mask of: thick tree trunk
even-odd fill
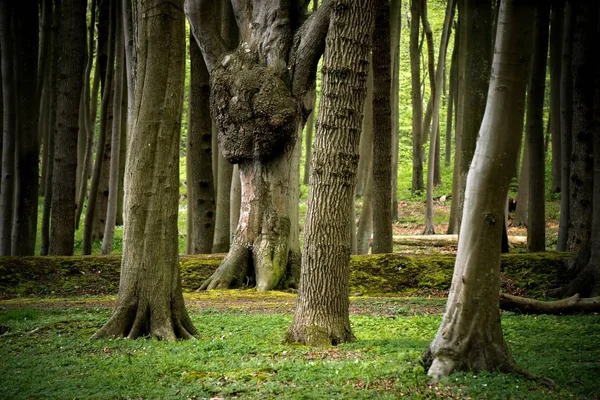
[[[85,216],[84,229],[82,245],[82,255],[87,255],[91,254],[92,248],[92,242],[94,238],[94,225],[98,226],[96,219],[96,214],[102,213],[102,209],[98,205],[98,196],[104,196],[104,190],[100,194],[101,189],[100,182],[102,178],[102,166],[105,161],[107,137],[109,133],[109,114],[109,110],[112,104],[112,83],[114,76],[115,40],[116,33],[115,4],[116,0],[110,0],[110,27],[108,45],[108,57],[106,61],[106,76],[103,87],[102,94],[100,122],[100,127],[96,151],[96,160],[95,160]],[[102,218],[104,221],[105,215]]]
[[[490,74],[490,66],[492,51],[492,34],[491,30],[492,20],[491,0],[459,0],[460,32],[458,62],[458,94],[456,130],[460,135],[455,158],[458,162],[454,167],[458,169],[452,191],[453,197],[452,201],[456,203],[455,220],[453,226],[455,230],[459,232],[463,213],[464,194],[467,177],[475,149],[478,134],[485,108]]]
[[[373,245],[372,250],[373,254],[392,252],[391,174],[392,151],[391,146],[391,112],[390,105],[391,85],[390,22],[390,8],[387,0],[377,2],[375,29],[373,36],[373,128],[372,207],[378,211],[373,216]]]
[[[573,26],[574,22],[573,7],[572,0],[566,0],[564,16],[562,43],[562,57],[560,81],[560,103],[561,147],[561,195],[559,229],[557,243],[557,251],[566,251],[570,220],[569,216],[570,212],[570,177],[572,144],[571,139],[573,111],[572,108],[573,104],[572,87],[573,82],[572,75]]]
[[[546,62],[548,51],[548,30],[550,7],[545,1],[538,5],[536,12],[534,42],[532,63],[528,87],[526,136],[529,155],[529,166],[528,227],[528,251],[545,251],[545,162],[544,139],[544,97],[546,74]]]
[[[411,12],[410,42],[411,82],[412,120],[412,184],[411,189],[413,193],[419,192],[424,189],[423,175],[422,122],[423,116],[421,90],[420,73],[419,31],[419,26],[421,10],[421,0],[411,0],[410,8]]]
[[[590,2],[573,2],[574,22],[572,65],[573,94],[572,137],[572,148],[569,191],[564,193],[570,196],[569,227],[567,238],[567,251],[578,251],[590,241],[593,192],[593,167],[594,163],[593,144],[594,122],[593,110],[594,98],[594,77],[595,70],[598,66],[589,50],[594,47],[596,30],[597,10],[597,5]]]
[[[210,114],[209,93],[210,95],[209,76],[199,47],[192,37],[190,43],[191,75],[188,112],[189,118],[187,141],[187,164],[190,171],[188,182],[188,207],[193,210],[193,218],[187,220],[192,227],[191,243],[190,254],[206,254],[211,253],[215,228],[215,197],[212,170],[212,152],[217,150],[212,148],[212,120]]]
[[[440,98],[444,72],[446,61],[446,55],[447,45],[449,41],[450,29],[451,24],[454,17],[455,1],[449,1],[447,5],[439,51],[438,62],[435,77],[435,83],[432,88],[433,103],[432,101],[433,119],[429,149],[429,161],[427,179],[426,221],[423,234],[435,234],[433,219],[433,197],[435,164],[437,160],[435,156],[436,148],[439,150],[438,134],[439,130]]]
[[[460,240],[452,282],[445,314],[437,334],[424,356],[427,373],[436,381],[456,371],[517,371],[502,334],[500,319],[498,294],[500,285],[500,243],[502,231],[505,198],[519,149],[525,103],[526,74],[522,74],[529,66],[531,27],[535,9],[528,3],[508,0],[501,3],[492,76],[486,109],[481,128],[481,134],[467,181],[463,219],[460,232]]]
[[[117,216],[120,179],[120,158],[121,152],[122,122],[121,118],[123,113],[124,75],[124,67],[125,59],[123,38],[122,9],[116,3],[115,7],[114,20],[116,30],[115,35],[115,56],[114,85],[113,114],[111,136],[111,155],[109,169],[109,191],[108,195],[106,219],[101,250],[102,254],[106,255],[111,253],[113,244],[114,232]]]
[[[58,37],[61,48],[60,61],[58,65],[57,98],[57,109],[55,139],[55,156],[52,189],[53,194],[52,203],[50,248],[49,253],[53,255],[73,255],[75,223],[75,213],[77,154],[77,143],[79,127],[79,106],[83,84],[84,58],[86,42],[86,0],[64,0],[62,9],[60,33]]]
[[[39,32],[38,9],[37,1],[29,0],[17,3],[15,25],[17,40],[16,54],[19,66],[19,97],[17,103],[17,107],[19,122],[19,137],[16,156],[17,179],[15,189],[15,208],[11,254],[16,255],[34,255],[37,227],[39,172],[39,141],[38,137],[39,97],[41,93],[37,80],[38,66],[38,48]]]
[[[355,340],[350,328],[348,289],[350,252],[349,221],[347,211],[353,203],[353,188],[355,183],[362,107],[365,96],[369,51],[375,11],[375,1],[349,2],[346,7],[333,7],[322,71],[323,89],[319,112],[319,127],[315,140],[309,197],[298,302],[292,323],[288,331],[286,341],[312,345],[332,345]],[[346,110],[341,115],[339,110]]]
[[[400,135],[399,128],[399,78],[400,56],[401,29],[402,25],[402,0],[391,0],[390,5],[390,18],[391,22],[390,33],[391,55],[391,128],[392,140],[391,138],[392,154],[391,187],[392,211],[391,217],[393,221],[398,220],[398,189],[397,191],[398,182],[399,144]]]
[[[552,180],[551,193],[557,193],[561,192],[561,117],[560,119],[561,96],[560,91],[562,47],[563,24],[564,14],[564,0],[553,0],[551,5],[550,42],[549,64],[550,76],[550,110],[551,120],[550,125],[551,131],[552,153]]]
[[[185,53],[185,28],[183,11],[183,0],[168,3],[156,0],[139,0],[138,8],[152,10],[152,14],[142,13],[137,20],[136,35],[138,39],[138,77],[145,85],[136,85],[135,102],[135,117],[128,149],[126,181],[126,217],[120,287],[116,307],[107,323],[93,337],[119,336],[133,338],[149,335],[162,339],[191,338],[196,332],[185,308],[178,267],[178,231],[177,226],[179,179],[179,138],[183,100]]]

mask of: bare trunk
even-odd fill
[[[421,0],[411,0],[410,8],[411,12],[410,45],[411,75],[412,124],[412,193],[421,192],[424,188],[423,179],[423,174],[422,125],[421,127],[423,117],[422,102],[420,83],[420,68],[419,45],[419,25],[421,9]]]
[[[392,249],[391,180],[391,163],[392,159],[391,140],[391,110],[390,105],[391,85],[390,22],[390,9],[388,1],[378,1],[377,6],[375,28],[373,36],[373,121],[372,207],[378,211],[373,216],[373,245],[372,250],[373,254],[382,253],[391,253]]]
[[[545,251],[545,162],[544,139],[544,97],[546,73],[546,60],[548,52],[548,29],[550,8],[549,4],[543,2],[538,5],[536,12],[533,57],[528,87],[526,136],[530,162],[529,166],[528,229],[528,251]]]
[[[400,50],[402,19],[402,0],[391,0],[390,5],[390,16],[391,22],[390,33],[391,55],[391,136],[392,158],[391,181],[391,203],[392,210],[391,217],[393,221],[398,220],[398,174],[399,152],[399,141],[400,137],[399,126],[399,78],[400,56]]]
[[[529,183],[529,174],[530,166],[529,155],[530,155],[528,142],[525,142],[524,148],[522,152],[522,161],[519,174],[518,185],[518,192],[516,202],[515,216],[512,222],[512,226],[518,227],[523,226],[527,226],[528,214]]]
[[[212,253],[224,253],[230,250],[230,201],[231,181],[233,170],[233,166],[224,156],[218,155],[218,185],[216,193],[216,211],[214,233],[214,237],[212,245]]]
[[[519,1],[503,1],[501,5],[493,68],[487,104],[481,128],[481,134],[467,181],[464,212],[460,233],[460,239],[455,268],[445,314],[436,336],[423,357],[428,374],[436,381],[456,371],[520,371],[513,361],[503,337],[501,328],[498,296],[500,284],[500,248],[505,198],[512,175],[511,166],[515,166],[520,143],[525,102],[526,75],[522,72],[528,68],[530,53],[531,24],[534,8]]]
[[[231,186],[230,195],[230,233],[235,233],[239,220],[240,216],[241,204],[241,183],[239,169],[238,165],[236,164],[233,169]]]
[[[357,170],[357,180],[354,195],[359,197],[364,195],[368,174],[372,173],[372,169],[369,171],[369,166],[372,162],[374,141],[373,140],[373,109],[374,105],[373,100],[373,71],[372,58],[370,55],[369,60],[369,66],[367,80],[367,91],[363,109],[363,116],[361,128],[361,132],[359,146],[359,160]]]
[[[305,139],[305,160],[304,169],[303,184],[308,186],[309,182],[310,168],[312,157],[312,141],[314,125],[314,109],[309,116],[307,122],[306,126]]]
[[[74,243],[77,155],[77,145],[79,126],[79,107],[83,85],[84,58],[86,42],[86,0],[64,0],[62,8],[60,35],[59,33],[60,59],[58,66],[57,94],[56,103],[55,156],[52,186],[53,197],[51,207],[51,232],[49,254],[56,255],[72,255]]]
[[[356,249],[355,254],[368,254],[371,241],[371,237],[373,233],[373,204],[372,199],[373,179],[373,174],[371,173],[373,160],[371,158],[369,161],[368,171],[363,198],[363,202],[362,209],[357,230],[356,231]]]
[[[452,161],[452,135],[454,110],[457,87],[457,57],[459,45],[458,42],[458,33],[456,29],[455,30],[454,45],[451,60],[449,86],[448,101],[447,112],[445,146],[445,166],[449,167]]]
[[[128,149],[126,181],[126,220],[120,285],[116,308],[107,323],[95,334],[95,338],[117,336],[132,338],[149,335],[163,339],[191,338],[196,332],[185,308],[178,267],[178,231],[177,226],[179,179],[179,137],[184,88],[185,30],[182,0],[168,3],[150,0],[143,5],[152,9],[152,14],[142,14],[137,20],[137,27],[139,67],[138,76],[145,84],[136,86],[135,116]],[[153,40],[147,40],[151,34]]]
[[[564,0],[553,0],[551,5],[550,42],[550,102],[552,155],[552,180],[551,193],[557,193],[561,192],[561,120],[560,116],[561,98],[560,90],[561,86],[561,69],[562,47],[563,24],[564,14]]]
[[[365,98],[368,57],[375,11],[374,1],[350,2],[346,7],[336,7],[332,9],[326,50],[322,70],[323,94],[319,112],[319,128],[315,139],[309,198],[306,222],[298,303],[286,340],[311,345],[333,345],[354,340],[350,326],[348,288],[350,254],[349,221],[347,211],[353,203],[353,188],[355,184],[362,104]],[[338,110],[347,110],[342,116]]]

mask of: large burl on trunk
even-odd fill
[[[331,1],[325,1],[318,10],[306,17],[309,1],[257,0],[234,1],[187,0],[185,8],[195,38],[202,51],[211,78],[211,115],[219,130],[219,149],[228,161],[239,165],[242,191],[240,218],[229,252],[216,272],[202,284],[201,289],[227,288],[255,284],[258,290],[265,290],[297,286],[299,273],[299,251],[297,215],[298,179],[297,166],[299,159],[295,145],[312,107],[317,62],[323,51]],[[240,45],[235,49],[227,48],[227,42],[221,35],[227,7],[232,7],[240,34]]]

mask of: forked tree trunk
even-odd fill
[[[533,55],[530,76],[527,103],[527,124],[526,129],[527,145],[529,153],[529,167],[528,228],[528,251],[545,251],[545,162],[544,139],[544,97],[546,73],[546,62],[548,51],[548,30],[550,5],[545,2],[540,2],[536,11]]]
[[[136,85],[133,129],[129,141],[126,174],[126,217],[120,286],[116,307],[107,323],[95,334],[95,338],[115,336],[134,338],[147,335],[168,340],[191,338],[196,332],[185,308],[178,266],[178,232],[177,225],[179,186],[179,143],[184,84],[185,46],[185,29],[183,9],[183,0],[164,2],[157,0],[139,0],[138,9],[151,9],[153,13],[141,13],[136,20],[136,32],[138,47],[138,63],[137,78],[145,85]]]
[[[569,220],[570,208],[570,181],[571,159],[572,144],[571,139],[573,110],[572,97],[572,61],[573,39],[573,28],[574,20],[572,0],[567,0],[564,13],[564,17],[562,43],[562,57],[560,83],[560,102],[561,148],[561,194],[559,228],[557,246],[557,251],[566,251],[570,219]]]
[[[375,27],[373,35],[373,54],[372,58],[373,66],[373,126],[372,187],[372,207],[378,211],[373,215],[373,241],[372,254],[391,253],[393,246],[392,240],[391,185],[391,178],[392,144],[390,99],[391,93],[390,14],[389,1],[377,1]]]
[[[550,40],[549,68],[550,72],[550,111],[551,119],[550,123],[552,148],[552,182],[551,193],[557,193],[561,192],[561,136],[560,99],[560,86],[562,47],[562,42],[564,11],[564,0],[553,0],[551,7]]]
[[[53,255],[72,255],[74,246],[77,155],[77,143],[79,127],[79,107],[83,85],[84,60],[86,41],[86,0],[65,0],[62,7],[61,24],[59,39],[61,49],[58,71],[56,107],[57,111],[55,137],[55,156],[52,189],[53,196],[52,201],[51,232],[49,253]]]
[[[286,338],[287,342],[298,342],[309,345],[334,345],[355,339],[350,327],[348,288],[350,253],[349,220],[347,211],[353,203],[353,188],[355,183],[362,107],[365,98],[368,57],[375,13],[375,1],[351,2],[344,7],[333,7],[322,71],[322,97],[318,115],[319,123],[314,146],[313,163],[306,221],[299,294],[296,311]]]
[[[422,191],[424,187],[423,174],[422,127],[422,122],[423,116],[421,90],[420,73],[419,31],[419,25],[421,10],[421,6],[420,2],[425,0],[411,0],[410,6],[411,14],[410,43],[411,83],[412,119],[412,184],[411,189],[413,193]]]
[[[443,320],[435,338],[424,355],[424,360],[428,375],[436,381],[456,371],[520,371],[515,365],[503,338],[500,320],[498,292],[500,285],[500,250],[505,200],[520,144],[525,102],[526,75],[522,72],[528,68],[530,55],[533,13],[534,9],[530,2],[508,0],[501,3],[495,54],[486,109],[481,128],[479,141],[467,181],[464,212],[460,232],[460,239],[452,283]]]

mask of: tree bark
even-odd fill
[[[402,0],[391,0],[390,5],[390,14],[391,24],[390,31],[391,53],[391,131],[392,137],[391,141],[392,151],[392,164],[391,177],[392,221],[398,220],[398,189],[397,191],[398,182],[399,144],[400,135],[399,126],[399,79],[400,57],[400,49],[402,21]]]
[[[456,27],[455,28],[454,45],[451,60],[448,98],[445,143],[445,168],[449,167],[452,161],[452,139],[453,119],[455,103],[455,95],[457,88],[457,55],[459,46],[458,41],[458,33]]]
[[[223,156],[219,154],[218,161],[218,181],[216,195],[216,211],[213,244],[212,242],[212,253],[225,253],[229,251],[231,242],[230,221],[230,201],[231,185],[233,169],[233,165]]]
[[[460,0],[459,4],[460,32],[458,62],[458,94],[456,131],[460,133],[460,139],[457,143],[455,161],[455,169],[457,169],[457,177],[454,181],[452,191],[453,197],[452,201],[456,203],[456,211],[453,215],[455,219],[453,226],[456,231],[460,230],[461,220],[463,213],[464,194],[467,176],[475,150],[478,134],[485,108],[490,74],[490,66],[492,50],[492,34],[491,30],[492,20],[491,0]]]
[[[424,187],[423,179],[422,140],[422,119],[423,115],[420,82],[419,31],[419,25],[421,10],[421,0],[411,0],[410,8],[411,12],[410,42],[411,82],[412,120],[412,186],[412,192],[415,193],[422,191]]]
[[[373,162],[371,158],[368,163],[368,173],[366,176],[366,180],[361,213],[357,229],[356,230],[356,247],[354,250],[353,254],[357,254],[362,255],[369,253],[370,242],[374,244],[375,241],[371,239],[373,231],[373,204],[372,200],[373,184],[372,166]],[[354,217],[354,212],[352,214]]]
[[[511,225],[516,227],[527,226],[528,217],[529,189],[529,173],[530,167],[529,154],[530,154],[528,141],[524,143],[522,154],[522,160],[518,177],[518,192],[516,200],[516,205],[515,216]]]
[[[545,165],[544,136],[544,106],[546,71],[546,61],[548,53],[548,32],[550,5],[544,1],[537,5],[536,15],[532,63],[528,87],[526,136],[529,155],[529,164],[528,229],[528,251],[545,251]]]
[[[436,381],[456,371],[521,371],[515,365],[503,337],[501,328],[498,296],[500,284],[500,243],[502,231],[505,198],[519,149],[525,103],[526,74],[522,71],[528,69],[534,7],[528,2],[509,0],[501,3],[493,67],[487,104],[481,128],[479,141],[468,176],[458,252],[449,296],[445,314],[437,334],[423,357],[427,373]]]
[[[115,4],[114,18],[115,28],[115,55],[113,112],[111,135],[111,155],[109,169],[109,187],[106,218],[101,249],[102,254],[107,255],[111,253],[113,244],[114,232],[117,216],[120,179],[120,165],[122,126],[122,112],[124,88],[124,65],[125,61],[123,28],[122,17],[122,8]]]
[[[354,336],[350,328],[348,288],[350,253],[349,220],[347,212],[353,201],[353,188],[355,183],[362,108],[366,92],[366,82],[368,67],[368,56],[375,13],[375,2],[367,0],[363,2],[350,2],[332,9],[322,72],[322,99],[320,103],[318,128],[314,146],[312,171],[305,231],[299,294],[296,311],[286,338],[287,342],[298,342],[309,345],[334,345],[354,340]]]
[[[562,43],[564,11],[564,0],[553,0],[551,5],[550,42],[549,64],[550,76],[550,111],[551,119],[550,123],[552,148],[552,180],[551,193],[557,193],[561,192],[561,117],[560,119],[561,96],[560,92],[561,72]]]
[[[39,109],[39,97],[40,93],[37,80],[38,68],[38,50],[39,32],[38,9],[37,1],[30,0],[16,3],[15,27],[17,40],[16,59],[19,65],[18,73],[19,79],[19,94],[17,102],[17,108],[19,123],[19,138],[16,150],[16,171],[18,171],[15,189],[15,204],[11,254],[16,255],[34,255],[37,227],[37,221],[39,181],[39,146],[38,131]]]
[[[190,45],[191,75],[188,112],[189,118],[187,141],[187,163],[190,170],[190,176],[188,180],[188,207],[193,210],[193,219],[187,221],[192,225],[191,246],[191,254],[206,254],[211,253],[215,228],[215,197],[212,170],[212,120],[210,115],[209,92],[210,94],[209,77],[200,49],[191,36]]]
[[[392,252],[392,216],[391,207],[392,145],[390,96],[391,92],[390,14],[390,8],[388,0],[377,2],[375,22],[375,29],[373,35],[373,128],[372,207],[378,211],[373,216],[373,245],[372,250],[373,254]]]
[[[55,137],[55,158],[52,185],[53,189],[50,244],[49,253],[53,255],[72,255],[74,246],[76,182],[77,154],[77,143],[79,127],[79,106],[83,84],[84,58],[86,42],[86,0],[64,0],[62,9],[60,33],[58,37],[61,49],[60,58],[58,65],[57,96],[56,104],[57,111]]]
[[[561,195],[559,229],[557,243],[557,251],[567,251],[567,241],[569,228],[570,200],[570,176],[572,144],[571,139],[573,111],[572,78],[573,23],[574,25],[573,5],[571,0],[566,0],[564,16],[562,43],[562,56],[560,82],[560,96],[561,152]]]
[[[141,12],[136,21],[138,67],[137,76],[144,85],[136,85],[133,128],[129,142],[126,172],[126,218],[120,286],[116,307],[107,323],[95,334],[95,338],[117,336],[132,338],[149,335],[163,339],[190,338],[197,333],[185,309],[178,266],[178,231],[177,227],[179,179],[179,142],[184,84],[185,46],[185,29],[183,9],[183,0],[164,2],[157,0],[138,0],[138,9],[147,11]]]

